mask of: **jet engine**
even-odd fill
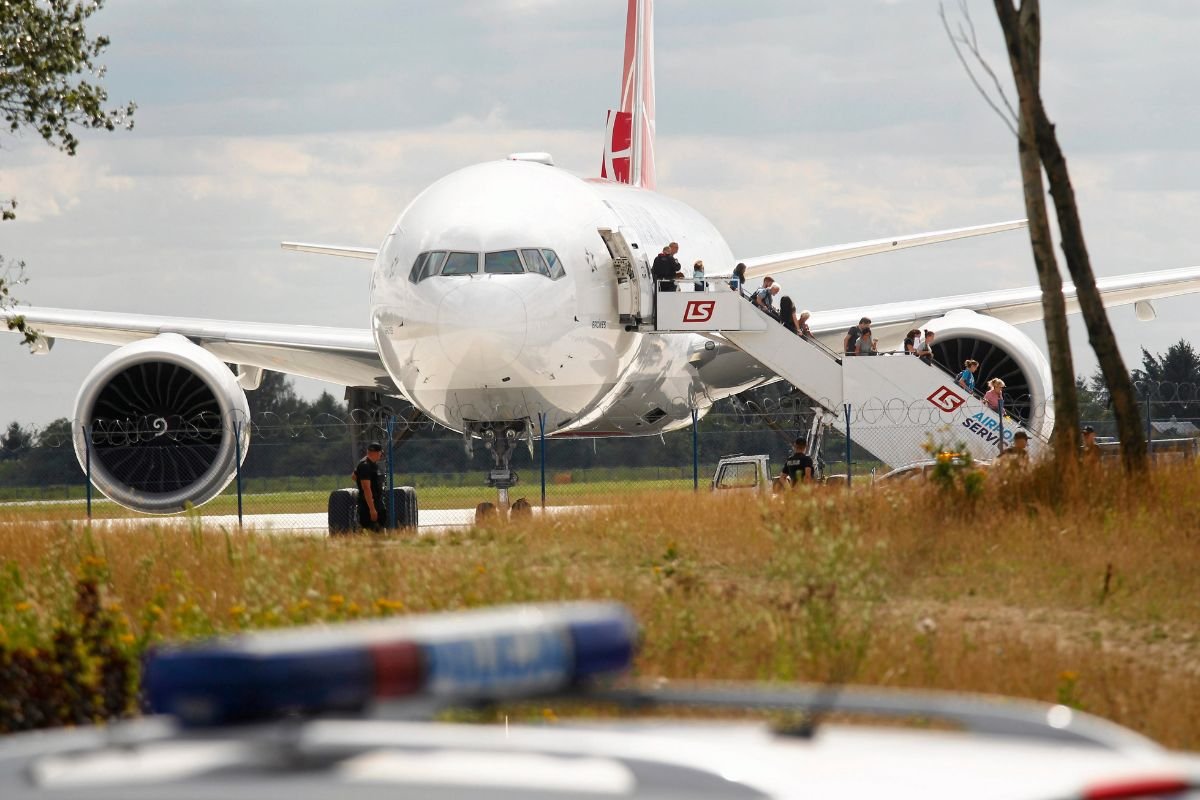
[[[968,310],[953,310],[923,326],[936,334],[932,348],[935,361],[957,374],[963,369],[965,360],[974,359],[980,363],[976,374],[977,388],[981,393],[987,390],[987,380],[998,377],[1005,382],[1004,399],[1006,412],[1024,423],[1033,432],[1048,438],[1054,425],[1050,370],[1047,359],[1031,339],[1009,323]]]
[[[116,503],[140,512],[165,514],[183,510],[188,502],[199,505],[218,495],[232,480],[239,458],[245,458],[249,441],[247,398],[230,369],[218,358],[178,334],[165,334],[118,348],[98,363],[83,383],[75,404],[74,446],[78,460],[99,490]]]

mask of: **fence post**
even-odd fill
[[[546,506],[547,490],[546,492],[546,450],[545,427],[547,419],[547,412],[538,412],[539,435],[540,445],[540,470],[541,508],[544,510]]]
[[[1152,414],[1152,406],[1150,388],[1147,384],[1146,397],[1146,431],[1147,449],[1149,452],[1149,446],[1153,439]]]
[[[693,483],[694,492],[698,492],[699,484],[699,449],[698,426],[698,410],[694,408],[691,410],[692,422],[693,465]]]
[[[241,529],[243,524],[243,486],[241,469],[242,453],[240,438],[241,424],[239,420],[234,420],[235,447],[235,473],[237,500],[237,510],[239,529]]]
[[[851,409],[851,404],[845,402],[844,407],[846,432],[845,436],[846,440],[846,484],[849,489],[852,479],[851,454],[851,444],[850,431],[851,423],[850,419]]]
[[[86,511],[88,520],[92,520],[92,489],[91,450],[92,446],[91,435],[91,425],[83,426],[83,430],[85,437],[85,449],[86,497]]]
[[[387,420],[387,467],[388,477],[387,490],[388,528],[393,531],[396,527],[396,510],[394,476],[394,440],[393,435],[395,418],[390,413]]]
[[[998,402],[999,424],[999,429],[998,452],[1003,453],[1005,448],[1004,431],[1004,400],[1001,392]]]

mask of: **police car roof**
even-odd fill
[[[0,739],[0,798],[175,798],[446,797],[748,797],[841,796],[982,797],[1072,797],[1114,800],[1152,795],[1178,797],[1200,785],[1200,758],[1168,753],[1132,731],[1062,706],[948,694],[816,686],[612,684],[608,679],[629,665],[638,632],[628,611],[612,602],[512,607],[344,626],[254,634],[161,649],[146,664],[146,689],[152,705],[171,714],[100,727],[23,734]],[[675,708],[783,712],[804,724],[773,729],[765,724],[636,720],[477,726],[426,721],[440,707],[510,699],[563,711],[572,702],[668,712]],[[950,721],[964,731],[847,727],[817,723],[829,712]]]

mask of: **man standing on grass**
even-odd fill
[[[815,481],[815,466],[812,458],[806,454],[807,446],[806,440],[802,438],[797,438],[794,443],[794,449],[792,454],[786,461],[782,471],[790,480],[793,486],[803,483]]]
[[[383,447],[377,442],[371,442],[364,457],[356,466],[353,473],[356,486],[359,490],[358,499],[358,516],[361,529],[376,532],[382,531],[382,499],[383,495],[382,480],[378,463],[382,456]]]

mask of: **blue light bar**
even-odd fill
[[[625,607],[611,603],[567,603],[555,605],[510,606],[487,610],[425,615],[379,621],[261,632],[158,649],[148,656],[143,672],[143,691],[153,712],[172,714],[188,725],[208,725],[275,718],[283,715],[362,710],[373,699],[419,695],[453,701],[512,699],[559,691],[583,681],[624,670],[632,661],[637,633],[636,623]]]

